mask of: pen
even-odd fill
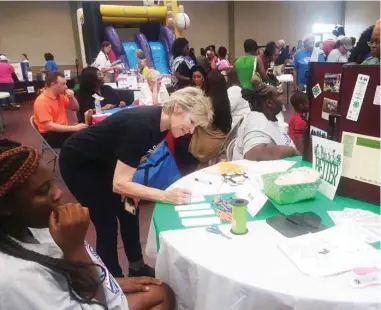
[[[198,182],[205,183],[211,185],[212,185],[212,182],[211,181],[203,180],[202,180],[198,178],[193,179]]]

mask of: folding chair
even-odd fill
[[[53,154],[54,158],[53,158],[47,162],[48,164],[52,162],[54,163],[53,170],[55,173],[56,165],[59,154],[57,151],[58,150],[53,149],[38,130],[34,121],[34,116],[31,116],[30,121],[30,123],[32,127],[38,135],[40,138],[40,150],[41,156],[43,155],[45,151],[49,151]]]
[[[238,131],[239,128],[243,121],[244,117],[242,117],[234,126],[229,133],[225,139],[224,143],[221,146],[219,151],[216,156],[212,159],[208,161],[208,166],[210,166],[215,164],[226,159],[227,159],[227,149],[228,147],[231,143],[237,137]]]
[[[226,152],[227,161],[232,161],[233,157],[233,152],[236,142],[237,138],[235,138],[232,140],[231,141],[227,147]]]

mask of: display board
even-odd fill
[[[347,196],[365,201],[380,204],[380,156],[380,66],[376,65],[345,65],[342,70],[342,75],[339,108],[340,117],[338,127],[338,140],[344,144],[344,158],[343,173],[338,190],[339,195]]]
[[[337,141],[337,124],[333,123],[331,127],[329,124],[329,114],[337,114],[338,110],[340,85],[343,63],[318,63],[314,62],[309,64],[309,81],[307,87],[307,93],[309,98],[310,106],[309,116],[308,119],[309,129],[305,136],[304,143],[304,159],[311,162],[312,160],[312,140],[311,135],[316,135],[325,138],[330,138]]]

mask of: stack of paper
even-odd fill
[[[181,222],[183,226],[187,227],[206,226],[215,224],[219,224],[221,223],[219,219],[215,214],[214,210],[209,203],[202,203],[198,204],[184,205],[175,206],[175,211],[177,211],[180,218],[181,218]]]
[[[329,215],[336,225],[340,226],[344,225],[348,225],[352,226],[363,239],[366,242],[371,243],[375,242],[380,241],[381,231],[380,216],[374,213],[360,209],[345,208],[343,211],[328,211]]]
[[[343,226],[336,226],[317,233],[305,235],[289,239],[285,239],[277,245],[297,267],[303,274],[316,277],[320,277],[336,275],[350,270],[357,267],[378,267],[380,259],[378,251],[357,237],[357,232],[351,227],[345,225]]]

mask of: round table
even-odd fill
[[[377,309],[381,306],[379,290],[377,286],[363,289],[353,288],[349,284],[353,276],[349,272],[334,277],[316,278],[304,275],[299,270],[278,247],[278,243],[286,238],[268,225],[263,219],[281,213],[290,214],[296,212],[304,212],[313,210],[322,217],[322,223],[329,226],[333,225],[328,215],[324,215],[326,210],[341,210],[345,207],[362,208],[377,212],[377,206],[360,202],[347,198],[338,197],[330,203],[327,198],[318,195],[315,201],[296,203],[294,207],[274,205],[272,210],[266,203],[259,213],[248,221],[249,234],[237,236],[230,234],[230,225],[221,225],[220,229],[232,237],[232,241],[205,231],[205,227],[190,228],[186,229],[179,224],[178,216],[172,205],[156,204],[145,251],[152,257],[157,238],[155,230],[159,230],[160,248],[156,262],[156,275],[171,286],[175,293],[178,301],[178,309],[192,309],[196,310],[213,309],[223,310],[234,309],[242,310],[255,309],[278,309],[318,310]],[[209,172],[198,171],[177,181],[172,187],[184,186],[197,191],[197,194],[217,194],[216,189],[193,181],[195,177],[205,178]],[[272,170],[287,170],[287,165],[276,167],[270,162],[262,164],[249,163],[248,167],[257,173]],[[218,193],[233,191],[224,185],[218,187]],[[298,158],[294,167],[307,165]],[[159,213],[165,209],[166,216],[161,219]]]

